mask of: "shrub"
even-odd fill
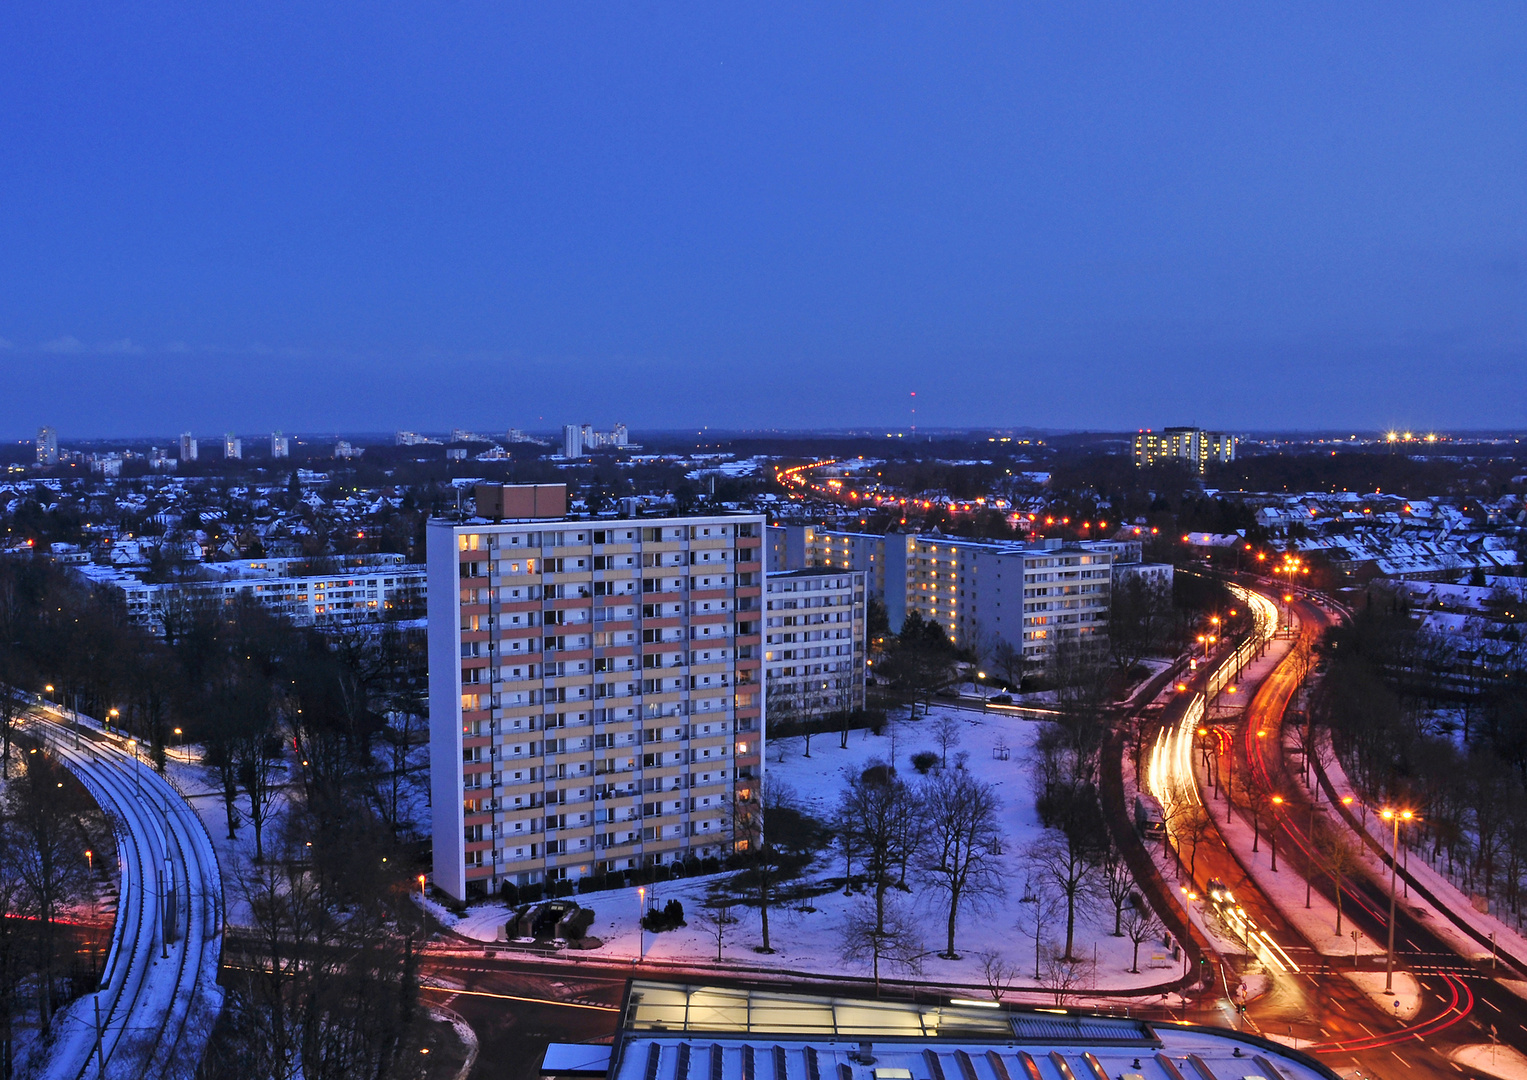
[[[506,905],[511,906],[515,906],[519,903],[520,897],[520,888],[512,882],[505,881],[501,887],[501,896]]]
[[[919,774],[926,775],[939,760],[939,755],[931,751],[923,751],[913,754],[910,761]]]

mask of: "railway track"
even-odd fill
[[[193,1075],[223,1000],[216,981],[224,927],[224,907],[221,876],[209,834],[186,801],[170,781],[136,759],[125,740],[66,720],[50,710],[35,710],[25,725],[83,784],[113,824],[122,886],[110,948],[98,987],[59,1013],[44,1075],[51,1080],[83,1080],[87,1077],[175,1078]]]

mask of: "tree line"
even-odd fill
[[[416,954],[420,912],[408,897],[426,850],[409,828],[410,805],[424,753],[426,662],[422,637],[387,626],[325,632],[298,626],[250,600],[187,606],[160,639],[130,622],[121,610],[42,560],[0,560],[0,681],[66,703],[141,741],[157,769],[182,758],[221,791],[226,835],[254,840],[247,864],[230,867],[230,903],[240,906],[247,927],[232,931],[227,949],[253,961],[223,972],[229,995],[201,1072],[208,1077],[384,1077],[396,1074],[421,1029]],[[6,704],[3,733],[9,748],[27,698],[0,694]],[[28,789],[14,778],[6,785],[11,802]],[[64,788],[42,793],[63,807]],[[180,747],[201,746],[199,760]]]

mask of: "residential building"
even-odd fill
[[[816,568],[850,569],[865,572],[869,598],[883,599],[885,592],[885,564],[887,539],[885,535],[820,529],[810,525],[776,525],[769,528],[770,572]]]
[[[198,446],[197,441],[190,432],[181,433],[179,459],[182,463],[197,460],[198,456]]]
[[[159,634],[197,608],[206,605],[229,605],[248,597],[304,626],[332,626],[421,615],[427,586],[425,567],[406,563],[402,555],[382,554],[338,558],[269,558],[192,564],[177,581],[146,583],[134,567],[87,565],[75,569],[94,584],[105,587],[117,596],[130,620]]]
[[[866,574],[862,571],[811,569],[767,574],[765,581],[764,657],[766,693],[772,715],[806,719],[864,707],[866,667]]]
[[[891,630],[898,631],[911,611],[941,626],[957,646],[981,649],[1002,640],[1032,663],[1045,664],[1062,642],[1098,648],[1105,646],[1115,551],[1105,542],[1066,542],[1052,538],[1033,544],[975,541],[936,535],[891,535],[887,537],[886,606]]]
[[[1291,1080],[1337,1080],[1337,1073],[1309,1055],[1268,1038],[1231,1028],[1052,1009],[999,1009],[986,1002],[954,1000],[931,1008],[924,1002],[871,1000],[798,993],[788,988],[754,988],[632,980],[621,1008],[622,1023],[611,1044],[550,1043],[543,1057],[539,1076],[569,1080],[684,1080],[703,1075],[712,1080],[889,1080],[918,1077],[1002,1080],[1021,1078],[1164,1080],[1184,1077]]]
[[[242,459],[242,440],[231,432],[224,435],[224,458],[232,460]]]
[[[275,459],[284,459],[289,457],[289,440],[280,430],[272,433],[270,441],[271,457]]]
[[[762,778],[765,705],[762,684],[763,517],[747,515],[581,520],[567,518],[565,485],[477,486],[475,515],[433,520],[427,527],[434,884],[454,898],[483,894],[498,887],[568,879],[723,853],[750,841],[734,827]]]
[[[348,460],[362,456],[363,448],[353,446],[349,441],[341,439],[336,442],[333,454],[335,458]]]
[[[562,457],[569,459],[576,459],[584,456],[583,435],[583,428],[578,425],[563,425],[563,446]]]
[[[441,441],[418,433],[409,431],[398,431],[395,435],[395,445],[402,446],[433,445],[439,445]]]
[[[57,433],[53,427],[44,426],[39,428],[36,443],[36,464],[43,466],[53,466],[59,463],[59,451]]]
[[[1235,459],[1236,437],[1230,434],[1185,427],[1166,428],[1160,433],[1146,431],[1138,433],[1134,445],[1135,464],[1139,467],[1150,467],[1172,460],[1181,460],[1201,474],[1206,472],[1209,462],[1228,463]]]

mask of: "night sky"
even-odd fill
[[[48,0],[0,7],[0,434],[21,438],[49,422],[67,437],[170,432],[544,428],[572,421],[651,427],[905,427],[913,389],[919,426],[1020,425],[1124,429],[1185,423],[1214,427],[1470,428],[1527,425],[1527,10],[1519,4],[902,4],[70,4]]]

